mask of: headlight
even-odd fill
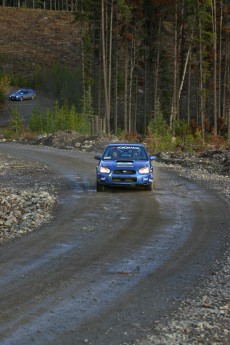
[[[102,166],[99,168],[99,172],[102,173],[110,174],[108,173],[110,173],[110,169],[104,166]]]
[[[150,173],[150,168],[148,167],[144,167],[140,169],[139,170],[140,175],[141,174],[145,174]]]

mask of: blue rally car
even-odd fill
[[[36,94],[34,90],[32,89],[20,89],[13,93],[9,96],[10,100],[15,101],[21,101],[30,99],[32,100],[36,98]]]
[[[95,158],[100,161],[96,168],[97,191],[103,191],[106,186],[115,186],[119,187],[126,186],[132,187],[143,186],[147,190],[152,190],[153,186],[153,167],[150,161],[155,160],[156,156],[149,156],[146,151],[145,147],[141,144],[131,143],[117,143],[113,144],[109,144],[105,149],[103,155],[96,155]]]

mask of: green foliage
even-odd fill
[[[121,129],[120,127],[116,130],[118,131],[114,134],[118,137],[121,138],[125,138],[126,132],[125,133],[124,129]]]
[[[92,97],[91,86],[89,85],[86,91],[85,98],[84,96],[81,100],[81,115],[78,119],[78,127],[79,125],[81,129],[82,127],[82,133],[90,133],[91,127],[91,120],[93,116],[94,112],[94,110],[92,106]]]
[[[4,130],[4,138],[8,140],[14,139],[15,137],[15,132],[9,128],[6,128],[5,132]]]
[[[155,119],[151,120],[148,126],[148,146],[154,151],[160,151],[171,150],[169,151],[180,149],[180,150],[191,151],[195,145],[200,144],[200,138],[201,133],[197,132],[193,135],[191,129],[189,125],[186,120],[175,121],[175,136],[176,137],[172,138],[171,133],[168,126],[166,121],[163,116],[160,105],[159,100],[157,101]]]
[[[127,4],[125,0],[118,0],[117,3],[117,7],[124,17],[126,17],[126,20],[131,20],[132,16],[131,9],[132,7],[131,6]]]
[[[76,131],[82,134],[90,134],[91,129],[91,125],[90,118],[84,114],[78,114],[73,104],[70,108],[67,103],[68,102],[64,102],[64,104],[60,105],[56,103],[53,110],[48,109],[44,115],[37,110],[33,111],[30,118],[29,123],[29,127],[30,131],[38,133],[52,133],[60,130],[64,131],[67,130],[71,130]]]
[[[90,32],[85,32],[82,38],[84,47],[84,51],[89,54],[93,53],[92,52],[92,36],[91,38]]]
[[[82,97],[81,104],[82,104],[81,109],[81,113],[86,117],[90,119],[93,116],[94,110],[92,106],[92,99],[91,86],[89,85],[86,91],[85,97],[83,99]]]
[[[190,128],[188,122],[186,120],[182,120],[180,121],[176,120],[174,124],[175,128],[175,136],[177,136],[181,137],[182,140],[185,140],[186,136],[191,133]]]
[[[165,119],[164,119],[159,100],[157,100],[156,109],[156,113],[154,119],[149,122],[148,127],[148,134],[151,139],[149,144],[152,149],[162,151],[168,149],[172,149],[173,145],[170,130]]]
[[[156,111],[154,119],[150,121],[148,128],[154,135],[159,136],[166,136],[169,130],[167,123],[163,116],[159,99],[158,98],[156,105]]]
[[[1,73],[0,74],[0,102],[3,103],[4,101],[4,96],[9,90],[10,83],[10,79],[8,75]]]
[[[22,74],[18,73],[19,74],[14,74],[9,76],[10,84],[12,86],[23,87],[21,86],[26,87],[30,87],[34,86],[30,83],[30,80],[26,80],[24,76]]]
[[[68,111],[66,115],[66,125],[67,129],[71,130],[75,130],[77,127],[78,126],[77,121],[78,116],[76,114],[76,110],[73,104],[72,106]]]
[[[55,131],[56,125],[54,119],[54,113],[49,109],[47,109],[45,116],[43,120],[44,128],[43,126],[43,131],[45,131],[47,133],[51,133]]]
[[[10,120],[10,122],[8,126],[9,132],[11,132],[11,133],[16,135],[14,136],[18,138],[22,135],[23,129],[23,123],[21,115],[17,108],[16,107],[13,111],[12,116]]]
[[[38,110],[34,110],[31,115],[29,122],[29,127],[32,132],[39,132],[39,133],[43,132],[43,119],[42,115]]]

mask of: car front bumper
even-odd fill
[[[152,173],[146,174],[125,175],[121,174],[121,175],[111,173],[109,174],[105,174],[97,173],[97,182],[102,185],[113,186],[144,186],[149,185],[153,183],[153,175]]]

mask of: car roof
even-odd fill
[[[124,143],[112,143],[107,145],[107,147],[113,146],[111,147],[126,146],[133,146],[140,147],[144,147],[144,146],[143,144],[135,143],[129,143],[131,142],[127,143],[128,142]]]
[[[29,88],[23,88],[16,90],[19,91],[27,91],[25,90],[33,91],[33,89]]]

